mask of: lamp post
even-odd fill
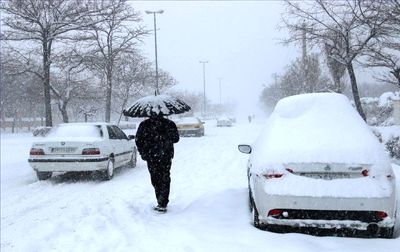
[[[206,95],[205,82],[206,84],[205,77],[205,64],[209,62],[207,61],[199,61],[199,63],[203,64],[203,94],[204,102],[203,109],[203,113],[204,117],[206,113]]]
[[[221,77],[218,78],[219,82],[219,100],[220,106],[222,104],[221,101],[222,94],[221,89],[221,82],[223,78]]]
[[[155,55],[156,73],[156,94],[159,94],[158,84],[159,79],[158,72],[158,65],[157,48],[157,37],[156,18],[156,14],[161,14],[165,11],[161,10],[155,11],[147,11],[146,9],[145,13],[148,14],[153,14],[154,20],[154,29],[155,47]]]

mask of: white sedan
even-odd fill
[[[61,124],[53,128],[46,137],[33,143],[30,152],[30,156],[28,160],[30,165],[36,173],[39,180],[44,180],[50,178],[53,172],[97,171],[101,171],[104,179],[109,180],[113,177],[114,169],[126,165],[130,167],[135,167],[136,163],[137,153],[135,143],[132,136],[127,137],[123,131],[118,127],[114,125],[106,123],[68,123]]]
[[[341,230],[345,234],[359,234],[364,236],[390,238],[393,234],[396,217],[395,177],[388,158],[383,147],[344,95],[324,93],[326,94],[310,94],[288,97],[279,101],[270,117],[265,129],[254,145],[239,145],[239,151],[250,155],[248,163],[249,201],[254,225],[259,228],[266,228],[270,230],[313,229],[323,232]]]
[[[222,118],[218,118],[217,121],[217,127],[231,127],[232,125],[232,120],[227,117],[220,117]]]

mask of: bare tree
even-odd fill
[[[50,71],[52,50],[54,43],[58,40],[68,39],[67,34],[100,21],[99,19],[90,18],[99,14],[100,9],[94,8],[93,1],[87,0],[29,0],[25,1],[17,0],[9,0],[0,2],[0,9],[5,13],[1,20],[6,28],[1,35],[1,39],[16,41],[32,41],[41,47],[42,65],[41,74],[44,90],[44,99],[46,118],[46,126],[52,126],[51,102],[50,89]]]
[[[25,64],[19,61],[17,56],[14,52],[2,47],[0,84],[0,110],[2,125],[4,127],[6,118],[13,118],[12,131],[13,133],[17,121],[23,117],[34,118],[39,115],[37,113],[41,108],[41,104],[37,102],[37,97],[39,94],[38,87],[40,88],[41,79],[34,74],[26,70]]]
[[[118,63],[115,67],[117,73],[114,75],[115,85],[115,91],[113,96],[115,99],[117,104],[119,104],[116,111],[119,115],[118,124],[121,119],[123,110],[127,105],[128,101],[132,99],[137,99],[141,96],[143,96],[146,91],[151,88],[149,79],[151,76],[151,64],[138,54],[125,54]]]
[[[342,80],[346,70],[346,66],[339,61],[335,59],[335,54],[336,48],[340,48],[340,51],[343,51],[345,42],[343,41],[343,37],[339,36],[333,32],[328,36],[333,40],[333,45],[329,43],[332,42],[332,41],[326,41],[324,44],[324,50],[326,59],[326,63],[333,81],[333,88],[334,92],[341,93],[343,93],[345,87],[343,82]]]
[[[88,77],[83,77],[88,74],[82,74],[85,70],[85,66],[82,60],[70,56],[74,55],[68,51],[60,55],[59,54],[55,61],[55,65],[58,71],[54,75],[53,82],[52,80],[51,90],[54,95],[56,99],[58,108],[62,116],[63,123],[68,123],[69,121],[68,112],[67,108],[70,101],[79,95],[86,94],[88,90]]]
[[[305,57],[298,58],[291,62],[286,68],[284,72],[281,75],[273,74],[274,81],[271,85],[264,87],[260,99],[262,103],[266,105],[266,107],[271,108],[282,98],[293,95],[306,93],[321,92],[330,90],[331,85],[327,77],[322,73],[319,62],[319,57],[315,54],[311,54]],[[304,74],[300,74],[304,69],[308,70]]]
[[[345,66],[349,75],[354,100],[357,110],[364,121],[366,118],[361,105],[360,99],[354,67],[354,60],[361,56],[368,46],[374,42],[373,39],[382,35],[383,30],[381,29],[388,20],[380,18],[381,13],[381,9],[377,9],[368,3],[371,1],[357,0],[336,1],[318,0],[306,2],[291,1],[287,0],[286,3],[288,11],[288,16],[284,20],[286,26],[291,33],[291,38],[285,42],[301,41],[301,33],[305,30],[309,36],[306,38],[310,41],[322,47],[327,43],[330,47],[331,57]],[[387,3],[383,0],[376,0],[382,5]],[[337,42],[343,41],[344,45]]]
[[[111,105],[113,86],[113,82],[114,68],[117,61],[121,59],[121,55],[125,53],[134,53],[137,41],[148,33],[140,24],[141,20],[139,13],[133,10],[127,2],[126,0],[110,0],[112,7],[108,9],[108,11],[97,17],[93,17],[92,23],[96,23],[87,30],[89,43],[87,45],[86,63],[88,62],[105,76],[106,84],[106,88],[105,119],[109,123],[111,115]],[[102,22],[96,22],[97,19],[105,20]]]
[[[382,10],[381,18],[388,20],[382,28],[385,32],[384,36],[375,39],[375,43],[369,46],[367,51],[365,54],[367,56],[367,62],[362,65],[369,67],[384,67],[387,72],[377,75],[376,78],[380,81],[392,84],[400,88],[400,2],[397,0],[388,0],[385,5],[379,5],[374,2],[371,3],[374,7]]]

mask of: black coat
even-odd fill
[[[174,149],[173,144],[179,141],[179,136],[177,128],[174,122],[168,119],[161,117],[152,117],[141,122],[138,128],[135,139],[137,148],[143,160],[153,160],[168,159],[172,159],[174,155]]]

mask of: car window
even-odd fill
[[[118,138],[119,139],[123,139],[127,140],[128,138],[124,132],[119,128],[117,126],[113,125],[112,127]]]
[[[109,135],[109,139],[119,139],[118,135],[117,134],[111,126],[107,126],[107,128]]]

